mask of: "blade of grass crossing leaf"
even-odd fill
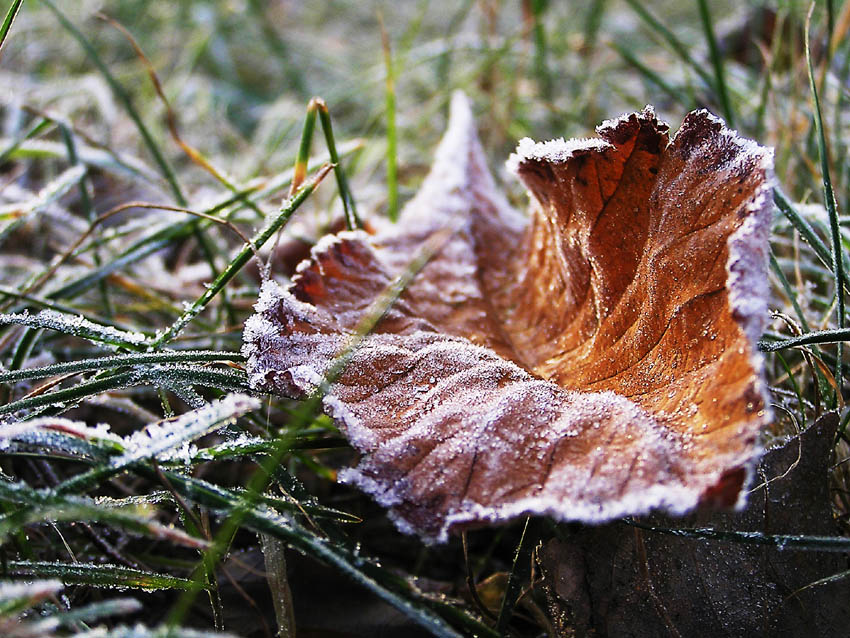
[[[124,87],[120,84],[100,57],[93,45],[85,36],[55,5],[51,0],[40,0],[54,14],[61,25],[81,46],[88,57],[101,73],[115,95],[122,104],[139,131],[140,135],[174,194],[175,200],[180,206],[187,206],[187,201],[184,196],[174,173],[134,105],[130,96]]]
[[[2,47],[8,35],[14,20],[23,3],[23,0],[14,0],[7,12],[2,24],[0,27],[0,52],[2,52]]]
[[[735,124],[734,114],[728,94],[726,79],[722,56],[718,47],[714,31],[714,27],[707,0],[698,0],[700,16],[709,50],[713,68],[715,75],[715,85],[727,123],[730,128],[734,128]]]
[[[810,46],[809,34],[811,19],[815,4],[813,2],[807,15],[805,30],[805,49],[810,89],[814,105],[814,117],[821,168],[825,204],[829,218],[832,243],[832,252],[834,265],[837,323],[839,329],[843,329],[845,325],[844,274],[844,256],[841,240],[838,216],[835,203],[835,199],[831,181],[828,156],[819,98],[815,81]],[[842,392],[843,380],[842,362],[843,358],[843,344],[838,341],[836,357],[835,378],[838,393]]]
[[[296,432],[313,421],[320,408],[321,402],[330,385],[344,369],[363,337],[368,334],[414,277],[457,229],[446,229],[433,234],[399,277],[395,279],[368,309],[343,350],[337,355],[321,383],[293,416],[286,434],[278,438],[273,452],[262,459],[230,514],[219,529],[213,544],[207,552],[213,563],[217,563],[227,550],[236,532],[256,508],[260,495],[264,492],[275,475],[274,469],[279,466],[288,450]],[[174,626],[182,622],[200,588],[196,587],[186,591],[177,602],[169,615],[169,623]],[[198,568],[208,564],[209,560],[206,556]],[[200,570],[196,569],[195,578],[199,585]],[[443,632],[436,635],[456,635]]]

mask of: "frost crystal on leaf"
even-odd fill
[[[458,228],[359,345],[324,397],[324,406],[362,456],[359,466],[341,471],[340,479],[358,485],[387,507],[398,527],[430,541],[445,541],[450,530],[532,514],[593,523],[658,509],[680,514],[698,505],[735,506],[760,450],[757,437],[769,417],[760,355],[753,344],[766,320],[766,256],[773,177],[771,152],[737,135],[704,110],[689,114],[672,141],[651,108],[601,124],[597,139],[536,143],[524,139],[507,163],[532,194],[529,219],[508,206],[489,175],[466,98],[456,95],[449,126],[431,172],[397,224],[374,233],[345,232],[320,240],[287,289],[267,281],[243,335],[251,387],[295,397],[318,389],[372,302],[385,291],[426,241],[446,226]]]

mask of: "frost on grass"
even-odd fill
[[[110,431],[108,424],[100,424],[92,426],[82,422],[59,417],[41,417],[26,421],[0,422],[0,451],[11,453],[40,449],[64,454],[76,458],[83,459],[104,460],[106,456],[102,443],[107,443],[110,447],[121,446],[121,438]]]
[[[234,424],[237,418],[258,408],[261,403],[256,399],[243,394],[230,394],[215,402],[172,419],[153,423],[123,439],[124,453],[111,461],[113,467],[124,466],[145,458],[155,457],[159,460],[182,460],[188,465],[197,451],[191,442],[221,428]]]
[[[454,98],[449,130],[438,148],[434,168],[396,226],[375,233],[345,232],[320,240],[287,289],[268,281],[243,332],[251,387],[295,397],[320,388],[364,315],[432,234],[463,220],[458,230],[422,269],[328,385],[323,406],[363,456],[358,466],[339,473],[388,507],[399,529],[441,542],[453,528],[503,521],[524,514],[546,514],[558,519],[597,522],[659,509],[678,515],[698,505],[735,506],[760,451],[757,437],[769,417],[760,357],[754,343],[765,322],[767,236],[773,180],[771,152],[741,138],[704,110],[689,114],[672,141],[651,108],[601,124],[597,140],[522,142],[508,163],[532,194],[530,219],[509,208],[488,173],[468,105],[462,96]]]
[[[6,605],[22,601],[29,601],[30,605],[35,603],[59,592],[64,586],[61,581],[54,579],[47,579],[43,580],[37,580],[30,582],[0,582],[0,604]]]
[[[96,343],[101,343],[114,346],[124,346],[136,349],[147,344],[147,338],[144,334],[126,331],[115,328],[94,323],[80,315],[68,315],[52,310],[43,310],[32,316],[28,312],[9,314],[0,314],[0,325],[17,324],[35,328],[41,328],[83,338]]]

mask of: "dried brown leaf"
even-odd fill
[[[601,125],[598,139],[535,143],[524,139],[508,163],[533,195],[531,220],[509,207],[489,175],[466,98],[455,96],[449,128],[428,178],[402,215],[402,223],[374,233],[345,232],[322,239],[286,290],[267,281],[243,337],[253,387],[296,397],[316,389],[370,307],[435,231],[458,227],[359,346],[324,398],[324,407],[363,456],[359,466],[339,473],[342,480],[356,484],[387,506],[400,529],[442,542],[452,528],[503,521],[523,514],[546,514],[562,520],[597,522],[658,509],[680,514],[700,504],[732,506],[759,452],[757,437],[768,417],[760,358],[754,346],[766,315],[766,256],[772,175],[771,152],[737,136],[705,111],[690,113],[672,142],[651,108]]]

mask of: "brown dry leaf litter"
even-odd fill
[[[431,173],[394,228],[333,234],[320,240],[287,289],[268,281],[245,328],[244,348],[254,389],[300,397],[316,389],[368,310],[431,237],[447,227],[457,228],[358,347],[322,403],[363,458],[357,467],[340,472],[341,480],[358,485],[387,507],[399,528],[430,541],[444,541],[451,529],[503,521],[524,514],[549,515],[561,520],[597,522],[658,509],[681,514],[699,504],[733,506],[759,454],[758,433],[769,418],[761,358],[754,347],[766,317],[766,256],[773,181],[771,151],[737,136],[704,110],[689,114],[672,142],[651,108],[601,124],[596,139],[535,143],[524,139],[508,163],[533,196],[530,218],[510,208],[488,172],[468,103],[458,94]]]

